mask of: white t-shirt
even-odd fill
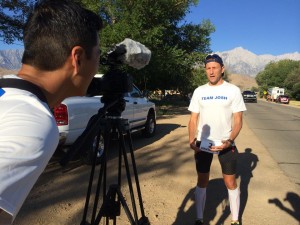
[[[38,178],[43,171],[54,152],[57,146],[59,138],[59,132],[52,114],[46,103],[40,101],[36,96],[29,92],[23,90],[12,88],[0,88],[0,179],[0,206],[5,212],[0,213],[0,225],[10,224],[16,216],[28,194]]]
[[[223,140],[227,140],[229,138],[232,128],[232,114],[238,112],[245,111],[246,109],[240,90],[238,87],[225,81],[220,85],[214,86],[210,86],[208,83],[199,87],[194,91],[188,110],[195,113],[200,113],[199,117],[198,130],[197,140],[212,140],[216,143],[220,143],[222,139]]]

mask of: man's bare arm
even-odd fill
[[[238,112],[233,114],[233,126],[232,131],[230,135],[230,139],[232,140],[235,140],[239,133],[242,127],[243,123],[243,112]]]
[[[191,148],[196,151],[199,151],[198,147],[196,147],[195,142],[196,135],[198,122],[199,114],[200,113],[193,113],[192,111],[188,127],[189,135],[189,140],[190,148]]]

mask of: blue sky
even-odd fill
[[[216,30],[211,36],[211,47],[212,51],[227,51],[237,47],[242,47],[258,55],[265,54],[279,55],[286,53],[300,52],[300,0],[217,0],[213,1],[209,0],[200,0],[196,7],[191,8],[191,13],[186,16],[186,21],[198,24],[204,19],[209,19],[214,25]]]
[[[213,1],[209,0],[200,0],[197,6],[190,9],[191,11],[186,18],[187,22],[198,24],[204,19],[209,19],[214,25],[216,30],[211,36],[211,47],[212,51],[227,51],[237,47],[242,47],[258,55],[265,54],[279,55],[287,53],[300,52],[300,0],[217,0]],[[16,43],[16,45],[5,45],[0,40],[0,50],[9,49],[23,48],[22,43]]]

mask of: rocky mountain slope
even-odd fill
[[[0,68],[8,70],[15,70],[20,68],[21,66],[21,62],[22,56],[24,51],[19,49],[17,50],[0,50]]]
[[[261,71],[262,71],[267,64],[272,61],[278,61],[283,59],[300,60],[300,53],[297,52],[293,53],[289,53],[277,56],[269,55],[268,54],[264,55],[257,55],[241,47],[239,47],[229,51],[219,52],[215,52],[223,58],[227,71],[231,74],[239,74],[254,77]],[[21,65],[21,61],[23,50],[0,50],[0,69],[11,70],[15,70],[19,69]]]
[[[296,52],[295,53],[291,53],[275,56],[269,54],[261,55],[257,55],[241,47],[239,47],[229,51],[221,52],[215,52],[222,57],[227,70],[231,74],[237,74],[246,75],[254,77],[261,71],[262,71],[267,64],[273,61],[275,62],[283,59],[300,60],[300,53]]]

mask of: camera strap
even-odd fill
[[[21,79],[5,78],[7,79],[0,79],[0,88],[15,88],[28,91],[37,96],[39,99],[47,104],[48,104],[47,100],[44,94],[38,86],[28,81]]]

